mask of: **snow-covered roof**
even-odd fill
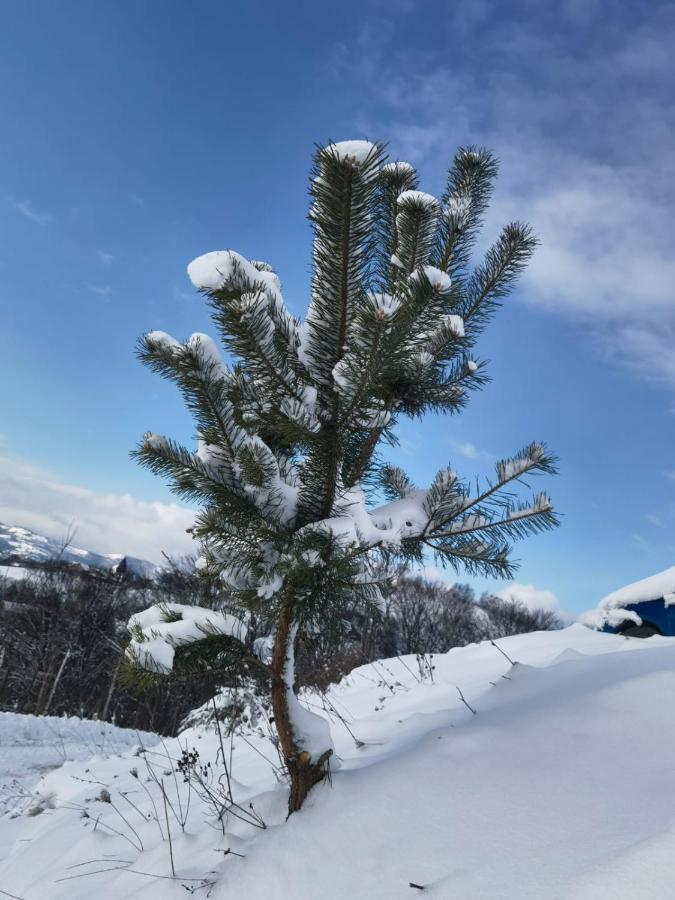
[[[632,583],[609,594],[601,600],[596,608],[584,614],[580,619],[581,623],[597,628],[602,628],[606,624],[617,625],[626,620],[631,619],[639,623],[639,617],[633,612],[625,608],[630,605],[660,599],[665,599],[666,605],[675,604],[675,566],[661,572]]]

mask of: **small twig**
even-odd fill
[[[513,667],[519,663],[513,661],[508,655],[505,651],[498,646],[495,641],[491,639],[490,642],[507,660]]]
[[[412,888],[422,891],[425,890],[425,886],[413,882],[409,882],[409,887]]]
[[[456,686],[457,691],[460,699],[465,706],[470,710],[473,715],[477,715],[477,712],[466,700],[459,686]]]
[[[224,746],[222,734],[215,697],[212,697],[212,703],[214,711],[214,718],[218,735],[220,745],[220,749],[222,757],[222,762],[225,773],[227,784],[227,789],[229,800],[233,803],[232,787],[230,777]]]
[[[112,808],[120,817],[125,823],[135,836],[138,842],[138,846],[136,848],[142,853],[144,849],[142,841],[138,833],[125,816],[121,812],[115,804],[110,800],[108,802]]]
[[[155,820],[157,823],[160,833],[163,842],[165,839],[161,826],[157,808],[155,803],[154,798],[143,781],[139,778],[138,772],[134,769],[131,773],[133,777],[135,777],[140,785],[146,793],[152,804],[155,815]],[[147,766],[147,759],[146,764]]]
[[[179,823],[183,832],[185,831],[185,819],[183,815],[182,805],[179,787],[174,762],[168,752],[164,739],[161,737],[161,742],[167,757],[171,764],[171,770],[173,775],[175,786],[179,811]]]
[[[62,877],[54,880],[57,882],[61,882],[85,877],[89,875],[95,875],[110,871],[122,871],[154,878],[169,880],[174,880],[182,882],[187,881],[193,881],[200,882],[205,886],[211,884],[215,884],[215,882],[207,882],[204,878],[200,877],[171,876],[154,873],[149,873],[124,866],[113,866],[108,868],[82,873],[75,875]],[[6,894],[10,897],[14,897],[14,895]],[[15,900],[22,900],[22,898],[15,898]],[[5,893],[0,889],[0,894]]]
[[[7,897],[12,898],[12,900],[22,900],[22,898],[18,897],[18,896],[5,891],[1,889],[0,890],[0,894]]]
[[[245,854],[238,853],[230,848],[227,848],[221,851],[217,848],[214,848],[216,852],[223,852],[224,855],[233,855],[242,858],[246,858]]]
[[[96,858],[68,866],[66,870],[70,870],[95,863],[117,863],[121,865],[131,865],[133,861],[129,860],[113,859],[115,858]]]
[[[98,826],[105,828],[124,839],[138,852],[139,848],[129,836],[109,825],[105,822],[101,821],[101,814],[95,819],[93,831],[96,831]],[[73,809],[78,807],[69,807]]]
[[[119,795],[129,803],[138,813],[141,817],[144,822],[146,822],[151,819],[151,815],[152,814],[148,813],[147,817],[133,801],[131,801],[125,792],[119,791]]]
[[[405,663],[402,656],[398,655],[397,658],[399,661],[407,670],[413,677],[417,683],[421,683],[419,678],[415,674],[411,668]]]
[[[175,871],[171,837],[170,830],[166,793],[164,786],[163,778],[161,784],[164,803],[166,825],[169,845],[171,868],[173,877],[175,877]]]

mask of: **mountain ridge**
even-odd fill
[[[56,561],[78,566],[86,571],[98,570],[114,574],[126,573],[138,578],[155,579],[165,572],[166,568],[146,560],[124,554],[102,554],[78,548],[65,541],[47,537],[24,527],[10,525],[0,522],[0,567],[38,569]]]

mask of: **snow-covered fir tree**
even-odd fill
[[[146,364],[178,385],[196,422],[199,446],[193,451],[167,438],[148,433],[135,454],[142,463],[169,480],[177,494],[200,505],[193,534],[203,545],[203,567],[219,577],[240,602],[241,618],[192,607],[152,609],[134,618],[130,653],[145,667],[168,670],[177,647],[211,634],[241,640],[246,628],[246,609],[270,622],[269,659],[274,720],[290,779],[289,813],[300,808],[309,790],[336,764],[327,723],[301,705],[294,690],[294,647],[298,633],[339,627],[347,603],[377,604],[383,563],[421,563],[430,557],[458,569],[500,578],[511,576],[510,541],[554,526],[557,518],[544,492],[518,502],[512,488],[526,475],[554,472],[554,459],[541,443],[533,443],[497,464],[494,481],[472,488],[450,467],[440,469],[427,487],[417,487],[401,469],[385,463],[381,449],[394,442],[398,419],[459,410],[470,392],[486,381],[483,364],[473,355],[478,336],[531,257],[536,241],[528,225],[508,223],[481,262],[471,268],[474,246],[498,167],[492,153],[472,147],[459,150],[450,169],[444,194],[439,199],[418,189],[417,173],[408,162],[386,162],[383,146],[365,141],[344,141],[317,149],[310,184],[310,217],[314,234],[311,297],[305,321],[297,320],[286,308],[277,274],[268,263],[249,260],[230,250],[210,252],[192,261],[187,270],[194,285],[206,296],[227,362],[212,337],[196,333],[182,343],[159,331],[144,336],[139,354]]]

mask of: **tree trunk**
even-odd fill
[[[111,677],[107,694],[100,716],[101,720],[106,721],[107,719],[109,708],[112,697],[119,673],[123,657],[121,657],[114,669]]]
[[[288,691],[293,689],[293,684],[287,684],[287,662],[294,649],[292,643],[296,637],[292,621],[293,611],[291,605],[284,605],[278,618],[271,665],[271,684],[274,719],[282,754],[290,777],[290,790],[288,808],[288,815],[300,810],[311,788],[325,778],[328,772],[327,763],[333,751],[329,748],[314,762],[309,753],[298,745],[294,731],[288,699]]]
[[[71,654],[70,648],[68,648],[62,660],[55,678],[52,684],[50,692],[47,700],[39,714],[46,716],[50,707],[55,693],[67,662]]]

